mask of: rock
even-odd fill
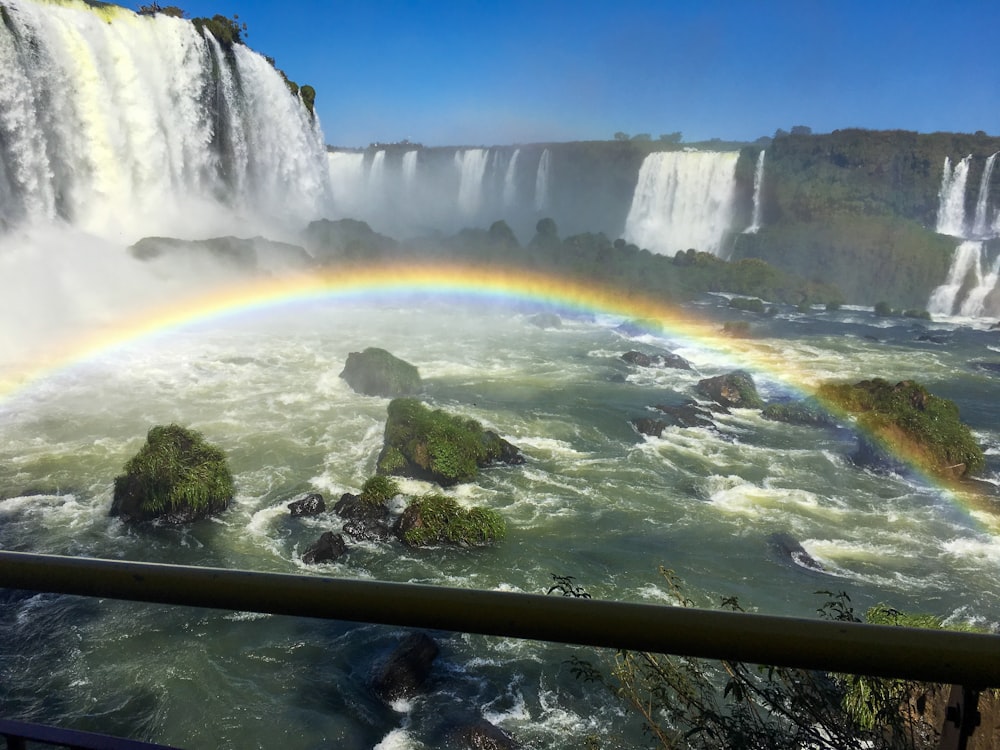
[[[162,257],[181,258],[187,261],[203,262],[204,258],[211,258],[222,266],[250,272],[270,273],[306,269],[314,266],[313,257],[300,246],[270,240],[260,236],[246,239],[227,236],[201,240],[184,240],[168,237],[145,237],[129,247],[128,251],[136,259],[149,262]]]
[[[322,534],[319,539],[302,554],[302,561],[307,564],[315,564],[333,561],[343,556],[348,551],[343,538],[340,534],[334,534],[331,530]]]
[[[436,482],[443,487],[470,480],[478,474],[479,469],[496,463],[515,464],[523,463],[524,459],[517,448],[491,431],[483,429],[479,422],[448,414],[440,410],[431,410],[415,399],[396,399],[389,403],[383,447],[377,461],[378,474],[405,476]]]
[[[679,369],[692,370],[690,363],[681,356],[668,352],[664,352],[653,354],[647,354],[633,350],[622,355],[621,359],[630,364],[643,367],[655,367]]]
[[[709,412],[693,402],[688,402],[677,406],[655,405],[655,409],[665,416],[662,418],[642,417],[631,420],[633,427],[641,434],[660,437],[664,429],[671,426],[680,427],[715,427]]]
[[[412,547],[446,544],[469,547],[487,546],[501,540],[506,535],[506,524],[503,518],[493,510],[481,507],[466,509],[460,506],[452,497],[432,494],[411,500],[392,529],[401,542]]]
[[[342,260],[364,260],[371,261],[394,254],[399,244],[391,238],[374,232],[366,222],[350,219],[335,220],[321,219],[310,223],[303,234],[306,246],[321,263],[335,263]]]
[[[932,395],[922,386],[912,381],[901,381],[894,385],[882,379],[876,378],[852,384],[824,383],[819,390],[819,399],[836,405],[854,415],[858,429],[858,451],[853,457],[857,463],[881,470],[904,471],[906,467],[895,456],[901,454],[924,470],[946,479],[957,479],[977,472],[985,466],[985,456],[968,427],[960,421],[958,408],[954,402]],[[882,444],[889,446],[888,452]]]
[[[469,750],[517,750],[523,746],[510,735],[485,719],[480,719],[469,724],[455,728],[448,733],[448,745]]]
[[[420,390],[421,380],[417,368],[383,349],[377,348],[368,348],[361,352],[349,353],[344,369],[340,375],[355,392],[367,395],[393,398],[413,394]]]
[[[335,505],[333,509],[336,514],[347,520],[342,531],[353,539],[360,541],[386,541],[392,536],[388,521],[388,509],[384,503],[376,502],[371,502],[361,496],[345,493]]]
[[[701,380],[697,385],[697,392],[728,408],[760,408],[765,405],[757,392],[755,384],[751,376],[744,371],[735,371],[730,373]]]
[[[137,522],[156,520],[173,524],[185,523],[203,518],[226,509],[235,494],[234,482],[222,450],[206,442],[200,433],[175,424],[164,426],[155,426],[149,430],[146,442],[137,454],[125,464],[122,474],[114,478],[114,494],[110,515]]]
[[[788,559],[800,567],[820,571],[824,570],[823,566],[808,554],[799,542],[790,535],[784,532],[778,532],[768,536],[768,543],[777,554],[783,559]]]
[[[319,514],[325,512],[326,508],[324,499],[322,495],[318,493],[309,493],[303,497],[290,503],[287,505],[293,517],[314,516]]]
[[[767,405],[761,412],[763,418],[773,421],[796,425],[822,427],[836,427],[836,421],[814,398],[801,401],[787,402],[774,402]]]
[[[425,633],[418,632],[410,635],[399,645],[377,671],[372,681],[372,688],[376,695],[387,703],[397,700],[411,697],[419,691],[429,676],[432,665],[439,652],[438,644]]]

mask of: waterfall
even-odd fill
[[[990,182],[995,162],[999,152],[989,155],[986,161],[980,183],[973,223],[972,234],[976,237],[985,237],[992,233],[993,229],[988,222],[988,204],[990,188]]]
[[[407,191],[411,191],[416,182],[417,172],[417,164],[418,150],[411,150],[404,153],[401,164],[402,168],[402,175],[404,187]]]
[[[263,57],[240,44],[225,52],[215,40],[203,38],[189,21],[161,15],[141,16],[118,6],[91,7],[83,2],[35,3],[24,0],[4,0],[5,23],[0,24],[0,221],[9,225],[60,220],[82,230],[104,236],[197,232],[200,222],[218,222],[221,214],[249,219],[303,221],[322,214],[332,191],[320,125]]]
[[[359,211],[363,208],[363,197],[366,184],[365,157],[364,152],[330,152],[327,154],[332,194],[333,213],[338,216],[357,216]]]
[[[659,254],[671,254],[692,248],[720,255],[723,240],[731,224],[735,181],[734,176],[739,152],[670,151],[650,154],[643,161],[625,227],[625,239]]]
[[[745,231],[745,233],[756,233],[761,228],[761,194],[763,179],[765,155],[766,151],[762,150],[758,157],[755,170],[753,188],[752,219],[751,224]]]
[[[989,265],[984,256],[987,247],[984,241],[998,234],[998,225],[991,226],[989,219],[989,199],[991,178],[998,152],[988,156],[980,180],[974,214],[971,222],[967,219],[965,203],[966,186],[972,155],[966,156],[953,169],[949,158],[945,157],[941,186],[939,192],[937,232],[958,237],[963,240],[957,247],[945,282],[934,289],[928,302],[928,311],[934,314],[971,316],[975,317],[987,314],[988,299],[1000,275],[1000,258]],[[964,299],[959,297],[965,290]],[[1000,216],[995,220],[1000,224]],[[990,269],[983,271],[988,264]]]
[[[482,185],[488,159],[489,150],[484,149],[466,149],[455,154],[455,162],[460,172],[460,178],[457,203],[460,213],[465,217],[473,217],[479,212],[482,199]]]
[[[539,162],[536,176],[535,191],[535,207],[537,211],[543,211],[547,209],[549,204],[549,193],[550,153],[549,149],[544,149],[541,155]]]
[[[939,208],[936,232],[958,237],[965,237],[965,193],[969,167],[971,160],[971,154],[960,161],[953,169],[949,157],[945,157],[941,187],[939,191]]]
[[[514,149],[514,151],[507,165],[504,177],[503,188],[503,203],[505,208],[509,208],[514,205],[516,198],[516,176],[517,164],[520,154],[520,148]]]
[[[928,311],[932,314],[953,315],[958,308],[959,304],[958,296],[970,271],[974,272],[977,282],[982,279],[981,266],[981,256],[983,243],[978,241],[964,241],[957,248],[945,282],[933,290],[928,305]]]

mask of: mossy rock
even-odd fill
[[[917,463],[922,469],[940,477],[954,479],[977,473],[985,464],[984,454],[968,427],[960,421],[958,408],[954,402],[932,395],[921,385],[912,381],[902,381],[895,384],[878,378],[853,384],[823,384],[817,393],[822,400],[856,416],[863,437],[872,436],[886,453]],[[860,457],[878,463],[877,458],[866,453]],[[870,441],[862,439],[862,446],[869,445]]]
[[[480,507],[464,509],[452,498],[438,494],[429,494],[412,500],[398,520],[394,530],[398,538],[405,544],[412,547],[446,544],[461,546],[488,546],[502,539],[506,533],[505,520],[495,511]]]
[[[836,423],[832,416],[813,398],[800,401],[784,402],[774,402],[767,405],[760,414],[764,419],[796,425],[822,427],[834,427]]]
[[[739,370],[733,372],[701,380],[697,385],[698,392],[726,408],[761,408],[765,404],[759,396],[753,379],[747,372]]]
[[[421,379],[417,368],[383,349],[370,347],[359,353],[355,352],[349,353],[344,369],[340,375],[354,391],[362,394],[392,398],[416,393],[420,389]]]
[[[517,448],[491,431],[486,430],[476,421],[448,414],[440,410],[431,410],[415,399],[400,398],[389,403],[383,448],[377,462],[377,473],[384,475],[391,474],[433,481],[445,486],[474,479],[480,468],[496,463],[518,464],[524,461]]]
[[[221,449],[206,442],[200,433],[175,424],[165,426],[155,426],[149,430],[146,443],[123,467],[124,473],[114,478],[114,496],[110,514],[131,521],[146,521],[158,519],[171,523],[186,523],[221,511],[227,508],[235,493],[233,478]]]

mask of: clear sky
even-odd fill
[[[166,0],[184,8],[191,16],[236,13],[248,26],[247,44],[274,59],[292,80],[313,85],[327,143],[352,147],[405,139],[429,145],[480,145],[612,138],[615,132],[660,134],[681,131],[686,142],[715,138],[749,141],[795,125],[806,125],[821,133],[844,127],[1000,133],[1000,3],[996,0],[841,0],[836,2],[703,0],[528,1],[320,0],[269,2],[262,0]]]

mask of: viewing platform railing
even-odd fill
[[[950,734],[946,725],[941,746],[963,748],[975,725],[976,696],[980,690],[1000,686],[1000,635],[863,624],[589,599],[273,573],[56,556],[0,551],[0,588],[369,623],[469,633],[666,654],[964,686],[948,719],[958,730],[958,744],[945,744]]]

